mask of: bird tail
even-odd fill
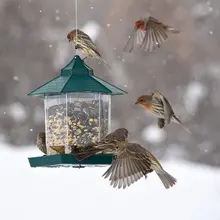
[[[159,170],[161,171],[156,171],[157,174],[163,184],[166,189],[167,189],[173,186],[177,181],[177,179],[172,176],[167,172],[163,169]]]
[[[179,120],[181,119],[178,119],[174,114],[172,118],[173,122],[174,122],[178,124],[187,132],[191,134],[191,131]]]
[[[176,33],[180,33],[180,30],[178,30],[172,27],[168,26],[167,28],[168,32],[174,33],[178,34]]]
[[[109,64],[100,56],[100,60],[109,67],[110,71],[111,69],[111,68]]]

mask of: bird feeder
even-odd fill
[[[97,142],[108,134],[111,128],[111,95],[124,95],[126,92],[110,84],[94,75],[93,70],[88,66],[84,62],[79,56],[75,56],[68,65],[63,68],[59,76],[51,80],[30,93],[27,95],[32,96],[39,96],[44,98],[45,120],[45,131],[46,137],[47,155],[41,157],[29,158],[29,162],[32,167],[47,166],[72,165],[72,166],[83,165],[87,164],[92,165],[110,164],[112,159],[111,155],[96,155],[86,160],[81,164],[70,153],[70,145],[84,146],[92,142]],[[57,154],[50,146],[65,146],[65,154]]]

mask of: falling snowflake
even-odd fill
[[[16,82],[17,80],[18,82],[19,78],[18,76],[14,76],[13,78]]]
[[[160,143],[165,140],[166,136],[166,135],[165,131],[161,129],[154,125],[149,125],[151,126],[147,126],[142,132],[142,138],[146,141],[153,143]]]

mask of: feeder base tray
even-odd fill
[[[109,165],[113,162],[112,161],[113,156],[111,155],[106,155],[102,154],[98,155],[95,155],[89,158],[82,161],[78,161],[73,155],[69,154],[58,154],[54,155],[44,155],[46,156],[28,158],[30,166],[33,167],[49,167],[53,168],[58,167],[71,167],[75,168],[94,167],[100,167],[104,166]]]

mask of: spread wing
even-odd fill
[[[143,148],[138,144],[132,143],[128,143],[127,147],[121,152],[119,153],[112,163],[112,164],[108,169],[103,175],[104,178],[108,178],[112,182],[109,184],[114,186],[112,187],[125,188],[137,181],[148,173],[153,171],[151,168],[151,164],[150,159],[146,153],[145,149]]]
[[[142,43],[140,47],[141,47],[142,50],[151,52],[157,47],[159,48],[162,43],[168,38],[167,31],[167,27],[156,19],[152,17],[148,17],[150,18],[146,19],[146,32]]]
[[[139,47],[142,43],[145,35],[145,31],[135,28],[134,29],[132,33],[131,33],[130,37],[125,46],[123,50],[123,51],[128,53],[132,52],[135,48],[135,47],[139,45]]]

